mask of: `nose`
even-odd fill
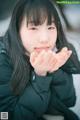
[[[39,41],[43,43],[45,43],[49,41],[49,36],[47,31],[44,32],[44,31],[40,33]]]

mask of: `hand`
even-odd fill
[[[46,51],[43,50],[39,53],[35,51],[32,53],[31,52],[30,58],[30,62],[34,69],[37,74],[42,75],[46,75],[48,71],[49,73],[50,71],[50,73],[55,71],[59,69],[62,65],[64,65],[71,55],[72,51],[67,49],[65,46],[59,53],[54,53],[54,52],[50,50]]]
[[[72,53],[72,51],[70,49],[69,51],[67,47],[63,47],[65,48],[62,48],[62,50],[54,55],[54,58],[56,62],[55,61],[55,65],[52,64],[52,67],[50,71],[48,72],[54,72],[54,71],[59,69],[59,68],[65,64],[70,57]]]
[[[35,51],[31,53],[30,58],[30,62],[33,67],[35,71],[38,75],[42,75],[45,76],[49,70],[50,69],[50,65],[47,63],[50,63],[52,61],[53,63],[52,56],[53,52],[51,50],[47,51],[42,50],[41,52],[37,52]]]

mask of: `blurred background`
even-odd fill
[[[77,54],[79,58],[80,61],[80,4],[57,4],[57,9],[59,13],[61,21],[63,26],[64,32],[69,42],[71,42],[74,46],[76,50]],[[15,5],[18,0],[0,0],[0,36],[3,36],[8,28],[10,21],[13,9]],[[74,81],[74,85],[76,90],[77,100],[76,105],[72,108],[70,109],[74,109],[73,110],[80,118],[80,103],[79,105],[80,99],[80,74],[76,74],[78,75],[73,75]],[[56,0],[55,1],[56,3]]]

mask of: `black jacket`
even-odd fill
[[[77,68],[76,70],[75,65],[72,65],[70,71],[71,72],[70,74],[68,70],[68,73],[64,71],[63,67],[52,74],[48,75],[44,77],[39,76],[35,74],[33,70],[31,76],[31,81],[27,87],[25,89],[24,93],[20,96],[15,96],[12,91],[10,84],[10,80],[12,73],[13,69],[10,62],[9,57],[7,54],[4,43],[3,44],[3,40],[4,39],[0,40],[0,112],[5,112],[6,110],[9,114],[9,119],[12,120],[39,120],[40,117],[44,114],[60,114],[64,116],[65,118],[65,120],[77,120],[78,118],[73,112],[68,109],[68,107],[73,107],[71,106],[75,105],[76,98],[75,91],[73,83],[73,79],[71,74],[72,72],[75,73],[75,70],[77,74]],[[6,39],[9,37],[4,37],[6,41]]]

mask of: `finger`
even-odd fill
[[[67,55],[70,57],[72,53],[72,50],[68,50]]]
[[[40,64],[44,62],[44,58],[45,54],[46,54],[44,50],[42,50],[36,59],[34,63],[34,66]]]
[[[65,58],[63,59],[68,58],[71,56],[72,52],[70,49],[69,51],[67,47],[65,47],[63,48],[62,49],[59,53],[56,54],[61,58],[59,59]]]
[[[71,57],[72,51],[70,50],[66,51],[65,51],[61,53],[61,58],[65,60],[69,59],[70,55]]]
[[[53,53],[50,49],[49,52],[48,50],[45,56],[45,60],[47,64],[51,62],[49,61],[52,61],[53,57]]]
[[[56,65],[56,61],[54,61],[53,64],[52,63],[50,70],[49,68],[49,72],[53,72],[57,70],[59,68],[57,64]]]
[[[30,55],[30,63],[34,63],[35,60],[38,55],[38,53],[36,52],[32,52]]]
[[[70,51],[70,52],[62,54],[61,56],[61,54],[57,54],[56,56],[58,63],[59,67],[60,67],[65,64],[71,55],[72,53],[72,51]]]
[[[63,47],[65,48],[62,48],[60,52],[57,53],[58,55],[63,56],[67,53],[68,50],[67,47]]]
[[[58,60],[56,58],[56,53],[53,53],[53,56],[50,62],[50,67],[49,71],[52,72],[56,70],[57,70],[59,65],[58,64]]]
[[[72,53],[72,51],[70,49],[65,55],[65,56],[64,60],[67,61],[70,57]]]

